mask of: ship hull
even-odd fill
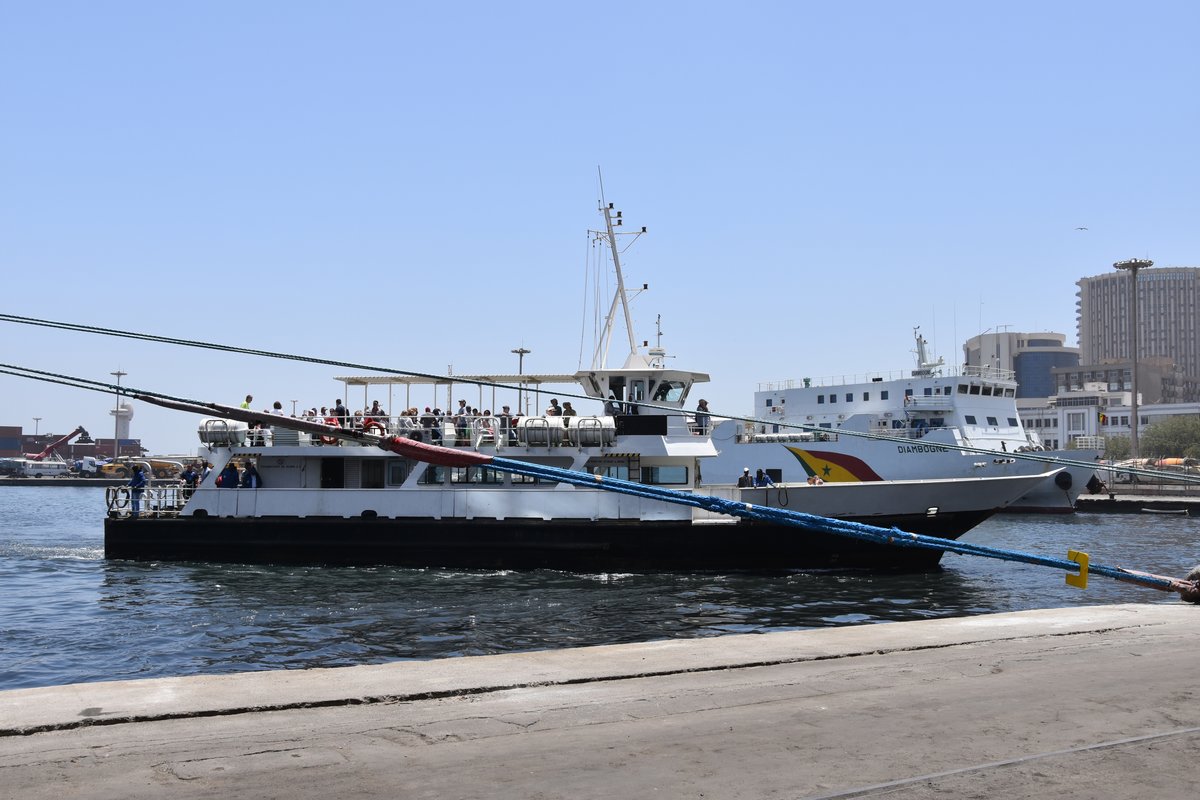
[[[586,572],[647,571],[779,572],[824,568],[917,571],[936,568],[943,551],[869,543],[803,528],[746,521],[693,523],[680,521],[456,520],[309,517],[249,518],[178,517],[148,518],[110,517],[105,520],[105,557],[117,559],[323,565],[392,565],[406,567],[496,569],[557,569]],[[992,515],[990,510],[860,520],[872,524],[954,539]]]

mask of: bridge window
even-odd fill
[[[880,399],[885,401],[889,399],[889,392],[886,390],[882,390],[880,393]]]
[[[687,386],[686,383],[679,381],[662,381],[654,392],[653,402],[665,402],[669,403],[678,402],[684,397]]]
[[[688,481],[688,471],[686,466],[643,466],[641,470],[642,478],[642,483],[653,485],[686,485]]]
[[[967,424],[973,425],[977,424],[976,417],[973,415],[965,415],[964,418]]]
[[[987,424],[991,426],[998,426],[998,421],[996,417],[992,416],[987,416]]]

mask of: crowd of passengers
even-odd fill
[[[423,432],[422,439],[435,444],[468,444],[474,420],[489,420],[488,427],[498,426],[500,431],[507,431],[510,439],[515,441],[515,431],[522,416],[511,412],[510,406],[504,405],[495,416],[490,409],[482,410],[469,406],[466,400],[459,400],[457,408],[448,412],[439,408],[426,406],[423,412],[416,407],[405,408],[393,419],[376,399],[368,408],[351,411],[337,398],[332,406],[312,407],[290,416],[311,422],[380,434]],[[543,413],[544,417],[561,417],[565,428],[570,428],[570,418],[578,415],[571,402],[552,398]],[[700,400],[694,419],[693,430],[700,435],[707,434],[710,424],[706,400]],[[251,425],[249,438],[252,446],[265,445],[265,431],[271,427],[266,424]],[[624,410],[611,394],[604,404],[604,414],[610,416],[622,413],[636,413],[635,409]],[[272,409],[264,409],[263,413],[284,416],[282,402],[274,401]],[[253,401],[253,395],[248,395],[240,407],[249,410]],[[454,428],[454,441],[448,441],[448,426]]]

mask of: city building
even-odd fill
[[[1149,359],[1170,359],[1182,375],[1181,381],[1194,383],[1200,379],[1200,267],[1160,267],[1139,269],[1136,273],[1138,292],[1137,324],[1138,362]],[[1131,277],[1127,271],[1114,270],[1100,275],[1080,279],[1077,283],[1077,328],[1081,364],[1092,365],[1115,363],[1128,365],[1132,360],[1131,345],[1133,338],[1130,326]],[[1182,394],[1162,402],[1189,402]],[[1141,387],[1141,373],[1139,369],[1139,394],[1149,394]]]

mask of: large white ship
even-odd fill
[[[343,435],[320,424],[202,405],[174,404],[182,409],[273,425],[269,437],[238,423],[212,418],[200,424],[201,456],[215,467],[193,492],[150,486],[135,517],[128,492],[111,492],[105,528],[105,555],[114,558],[334,563],[385,563],[414,566],[488,568],[775,570],[830,566],[917,570],[937,565],[942,551],[904,548],[836,536],[815,525],[798,527],[730,516],[661,499],[665,489],[790,510],[955,539],[1041,482],[1041,474],[1006,475],[995,469],[947,480],[887,481],[819,487],[806,484],[748,489],[715,479],[707,464],[719,458],[711,435],[692,426],[686,403],[696,383],[708,381],[707,373],[666,367],[663,349],[638,347],[628,310],[610,206],[602,206],[617,286],[591,368],[557,376],[514,375],[479,377],[478,383],[576,382],[582,407],[578,417],[534,412],[517,418],[493,413],[438,419],[388,414],[365,419],[361,429]],[[604,366],[618,308],[625,318],[630,352],[620,368]],[[436,464],[408,451],[395,438],[444,447]],[[517,471],[494,468],[487,458],[519,463]],[[629,483],[620,494],[605,489],[609,478]],[[568,471],[583,484],[550,475],[546,468]],[[255,467],[255,481],[245,481],[245,466]]]
[[[817,382],[806,379],[761,385],[754,395],[754,421],[725,420],[715,427],[712,437],[721,454],[705,466],[705,481],[733,481],[746,469],[763,469],[774,481],[795,482],[810,479],[831,482],[934,479],[990,475],[1027,475],[1045,470],[1047,463],[1065,467],[1009,507],[1011,511],[1070,513],[1079,494],[1094,483],[1097,450],[1046,450],[1036,435],[1024,429],[1015,404],[1017,386],[1013,372],[980,366],[947,371],[941,359],[929,361],[925,339],[915,330],[917,367],[901,377],[868,374],[858,380]]]

